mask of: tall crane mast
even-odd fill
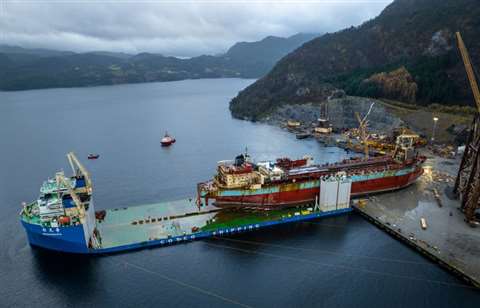
[[[470,85],[476,105],[479,112],[480,112],[480,92],[475,75],[468,51],[465,45],[461,36],[460,32],[456,32],[456,36],[459,50],[465,67],[466,72]]]
[[[460,197],[461,201],[461,208],[465,215],[466,221],[472,226],[479,225],[475,218],[475,210],[479,207],[480,193],[480,93],[475,75],[467,49],[459,32],[455,32],[458,46],[472,92],[478,112],[475,116],[471,127],[468,139],[455,183],[454,190]]]

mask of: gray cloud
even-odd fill
[[[332,32],[353,25],[357,25],[377,15],[392,0],[344,0],[330,1],[326,0],[248,1],[207,0],[193,1],[182,0],[134,1],[129,0],[107,1],[78,0],[38,1],[28,0],[20,1],[0,0],[0,43],[30,47],[37,47],[79,51],[104,50],[135,53],[140,52],[155,52],[167,55],[190,56],[223,52],[235,42],[257,40],[269,35],[287,36],[300,32]]]

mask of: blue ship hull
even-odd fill
[[[232,234],[255,231],[260,229],[272,227],[278,225],[305,221],[344,214],[352,211],[352,208],[350,208],[339,209],[326,212],[315,212],[310,214],[295,216],[249,224],[240,224],[235,226],[223,227],[214,230],[198,232],[158,239],[131,243],[132,244],[122,244],[94,249],[89,249],[85,241],[84,231],[82,226],[63,227],[53,228],[43,227],[37,224],[32,224],[21,220],[27,234],[30,245],[41,248],[65,253],[86,254],[108,254],[128,251],[141,249],[149,247],[166,246],[219,236],[228,236]]]
[[[65,227],[50,228],[40,226],[42,225],[28,223],[22,220],[22,224],[25,229],[30,245],[60,252],[75,253],[90,253],[90,249],[87,247],[83,227],[82,225]]]

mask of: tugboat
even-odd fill
[[[99,154],[89,154],[87,158],[90,160],[98,159],[99,158]]]
[[[169,146],[176,142],[176,139],[168,134],[168,132],[166,132],[164,136],[161,140],[160,142],[162,146]]]

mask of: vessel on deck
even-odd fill
[[[426,158],[417,154],[413,146],[413,141],[407,134],[397,137],[396,149],[393,155],[368,159],[355,158],[332,164],[313,165],[310,158],[305,158],[300,160],[280,159],[274,162],[265,162],[253,163],[247,153],[240,155],[233,161],[222,161],[218,163],[217,173],[212,180],[197,184],[198,204],[209,204],[209,200],[213,199],[216,206],[227,207],[247,208],[251,207],[267,209],[305,204],[312,204],[320,199],[329,197],[324,193],[333,182],[340,189],[348,189],[351,196],[390,191],[405,187],[413,183],[423,172],[422,164]],[[322,196],[322,187],[324,191]]]

